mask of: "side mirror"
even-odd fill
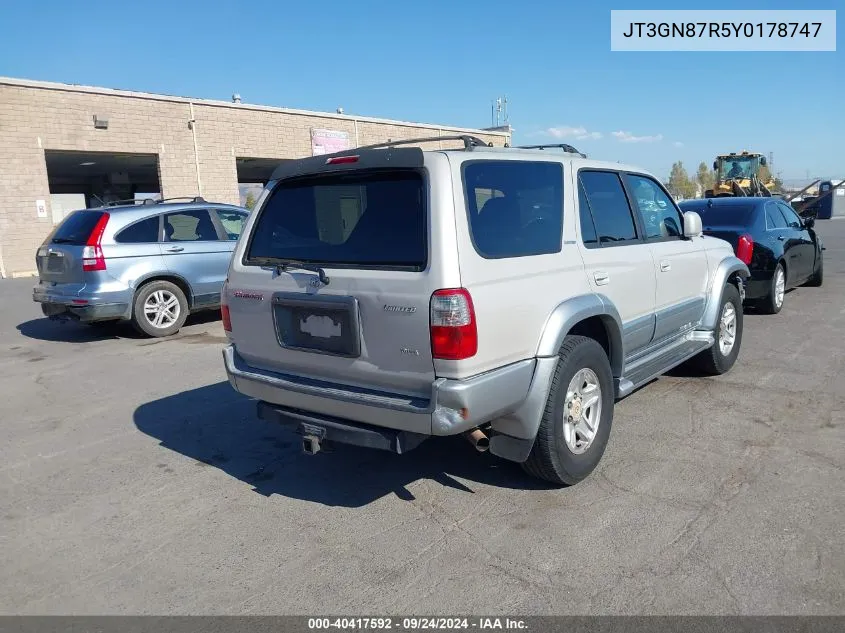
[[[702,232],[702,221],[700,215],[692,211],[684,212],[684,236],[688,238],[701,236]]]
[[[760,162],[761,166],[766,166],[767,162],[765,155],[760,157]]]
[[[803,219],[803,224],[805,228],[810,229],[814,227],[815,223],[815,218],[814,216],[810,216]]]
[[[713,163],[713,169],[714,171],[718,171],[718,163],[719,162],[715,161]]]

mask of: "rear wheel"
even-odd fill
[[[581,336],[567,336],[559,352],[559,359],[546,405],[535,442],[527,461],[522,464],[525,471],[531,475],[559,485],[572,485],[586,478],[595,468],[603,455],[611,430],[614,400],[612,371],[604,349],[593,339]]]
[[[778,263],[772,277],[769,291],[765,297],[761,299],[759,305],[762,311],[768,314],[776,314],[780,312],[783,306],[786,286],[786,273],[782,263]]]
[[[188,315],[188,305],[184,294],[179,287],[169,281],[153,281],[141,287],[136,295],[133,308],[132,324],[138,331],[149,336],[158,337],[168,336],[174,334],[180,330]]]
[[[715,333],[715,343],[708,349],[702,352],[694,358],[695,364],[704,372],[710,375],[718,375],[723,374],[730,370],[735,363],[741,346],[743,327],[743,319],[742,304],[739,291],[733,284],[729,283],[724,290]]]

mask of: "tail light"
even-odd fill
[[[451,360],[460,360],[469,358],[477,354],[478,338],[473,303],[469,293],[465,288],[436,290],[432,295],[430,305],[430,332],[432,356],[436,359]]]
[[[106,264],[101,245],[102,237],[110,217],[109,213],[103,213],[98,220],[91,232],[82,251],[82,259],[83,271],[99,271],[106,270]]]
[[[228,279],[224,283],[221,294],[221,312],[223,327],[225,332],[230,333],[232,332],[231,319],[227,296],[228,292]]]
[[[739,237],[736,252],[737,257],[747,265],[751,264],[754,243],[752,238],[749,234],[744,234]]]

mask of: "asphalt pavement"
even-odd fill
[[[618,403],[609,447],[596,473],[575,487],[554,490],[526,477],[518,466],[476,453],[462,437],[430,441],[405,457],[346,447],[312,457],[301,455],[297,437],[254,416],[254,403],[234,392],[226,380],[220,354],[225,342],[218,313],[194,317],[178,336],[164,340],[141,339],[128,327],[98,328],[47,321],[30,298],[31,280],[0,280],[0,613],[5,614],[740,614],[845,614],[845,478],[845,221],[819,221],[826,247],[825,286],[791,291],[779,316],[747,315],[740,359],[729,375],[701,379],[676,370]]]

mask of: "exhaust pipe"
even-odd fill
[[[304,453],[310,455],[315,455],[319,452],[321,448],[320,443],[320,439],[315,436],[309,436],[304,436],[302,446]]]
[[[465,433],[464,437],[475,447],[478,452],[486,452],[489,448],[489,439],[487,435],[478,428],[476,428]]]

